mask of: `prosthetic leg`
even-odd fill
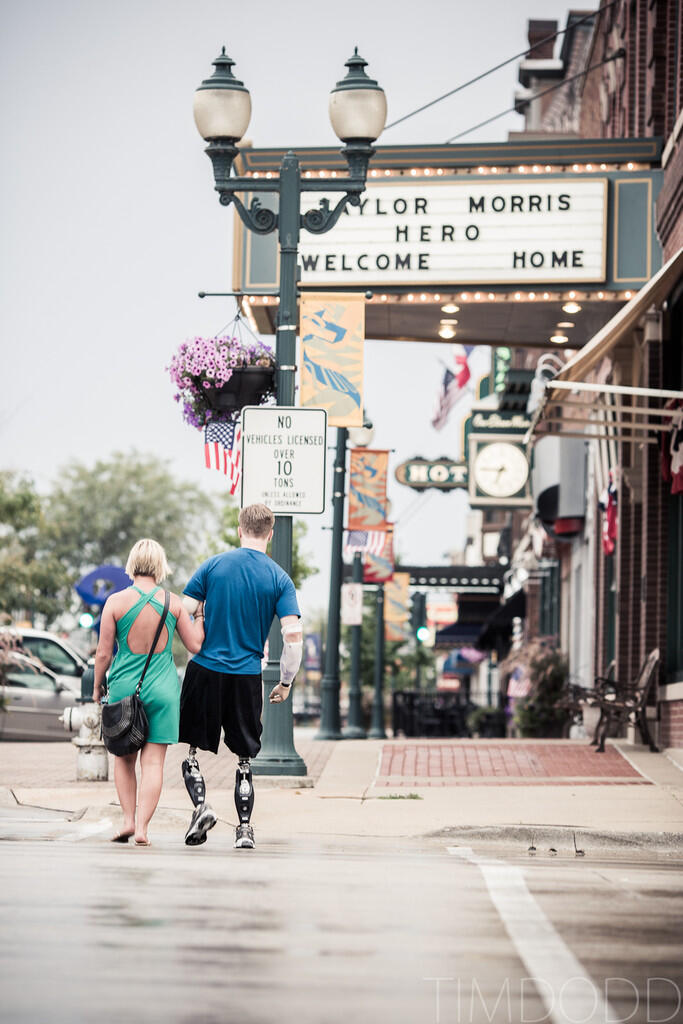
[[[235,849],[254,849],[254,832],[249,822],[253,808],[254,800],[254,792],[249,758],[240,758],[236,772],[235,791],[235,803],[239,819],[234,845]]]
[[[196,755],[196,747],[190,747],[187,759],[182,762],[182,771],[185,784],[191,799],[195,807],[189,827],[185,836],[185,845],[194,846],[200,845],[206,842],[207,833],[216,823],[216,817],[213,811],[206,802],[206,788]]]

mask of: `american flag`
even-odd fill
[[[241,441],[242,435],[241,426],[237,420],[228,422],[212,422],[205,426],[205,461],[207,469],[214,468],[225,473],[228,478],[230,494],[234,495],[240,481],[241,465]]]
[[[451,410],[464,392],[471,375],[468,363],[468,358],[474,346],[468,345],[453,345],[454,371],[446,368],[431,423],[435,430],[441,430],[446,424]]]
[[[348,556],[352,555],[357,551],[378,555],[382,552],[384,546],[385,536],[385,531],[355,531],[347,531],[344,547],[344,554]]]

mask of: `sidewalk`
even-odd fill
[[[307,778],[272,779],[256,776],[255,827],[270,836],[313,835],[408,837],[457,830],[511,837],[524,830],[569,829],[656,845],[683,851],[683,750],[654,754],[645,749],[616,741],[600,756],[584,741],[399,739],[328,742],[314,741],[312,729],[296,729],[295,745],[310,770]],[[76,753],[70,742],[47,744],[0,743],[0,807],[20,805],[56,809],[87,821],[117,814],[112,768],[107,783],[75,783]],[[185,829],[190,807],[179,769],[186,750],[179,746],[169,750],[163,795],[153,826],[156,831]],[[205,753],[200,759],[212,805],[225,826],[236,823],[233,795],[235,758],[224,748],[218,757]]]

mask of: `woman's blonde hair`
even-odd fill
[[[135,543],[129,554],[124,571],[131,579],[138,575],[152,576],[158,585],[170,572],[164,549],[158,542],[149,538],[144,538]]]

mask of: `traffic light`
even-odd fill
[[[429,636],[429,630],[426,625],[426,594],[421,592],[417,592],[413,595],[411,611],[411,630],[418,643],[423,643]]]

